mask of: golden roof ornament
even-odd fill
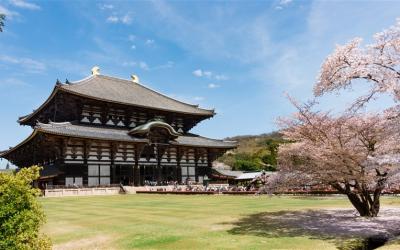
[[[139,83],[139,77],[137,75],[133,74],[131,76],[131,80],[136,83]]]
[[[100,68],[98,66],[94,66],[91,70],[92,75],[99,75],[100,73]]]

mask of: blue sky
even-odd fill
[[[31,133],[31,128],[19,126],[16,122],[18,117],[29,113],[40,105],[49,95],[57,79],[79,80],[89,75],[91,67],[99,65],[102,73],[128,79],[131,74],[138,74],[142,83],[175,98],[209,108],[215,108],[218,114],[212,119],[203,122],[192,131],[209,137],[220,138],[237,135],[266,133],[276,129],[275,119],[279,116],[286,116],[294,111],[284,95],[285,91],[300,100],[311,98],[311,91],[323,59],[334,49],[336,44],[342,44],[355,36],[364,37],[368,42],[373,34],[394,24],[400,12],[400,1],[298,1],[294,0],[258,1],[101,1],[46,1],[0,0],[0,12],[7,14],[6,26],[0,36],[0,112],[2,119],[0,126],[0,149],[5,149],[18,143]],[[346,97],[329,97],[323,101],[322,107],[342,106],[351,99]]]

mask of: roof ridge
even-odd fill
[[[160,92],[151,88],[151,87],[145,85],[141,83],[134,82],[129,80],[113,76],[102,75],[100,74],[96,76],[100,77],[114,79],[115,79],[124,83],[128,84],[136,84],[141,87],[151,91],[159,95],[174,101],[190,106],[200,109],[208,111],[214,111],[214,109],[210,109],[200,108],[198,104],[193,104],[178,100]]]
[[[88,82],[88,80],[89,80],[97,76],[98,75],[90,75],[82,79],[75,81],[71,81],[68,83],[76,85],[81,85]]]

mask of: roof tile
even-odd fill
[[[198,115],[213,116],[214,114],[214,110],[210,110],[199,108],[198,105],[194,105],[182,102],[169,97],[142,85],[128,80],[102,75],[95,75],[73,83],[60,85],[61,88],[69,92],[108,101],[125,104],[151,108],[161,110],[178,112]]]

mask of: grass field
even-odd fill
[[[313,197],[305,198],[287,197],[247,196],[243,197],[229,196],[202,196],[150,195],[129,195],[49,198],[44,198],[40,200],[47,216],[47,223],[42,230],[50,236],[56,249],[336,249],[340,246],[343,250],[348,239],[340,239],[326,235],[309,235],[305,232],[292,231],[288,228],[283,228],[278,225],[269,225],[263,222],[265,213],[278,214],[284,211],[303,211],[310,210],[311,215],[315,210],[337,208],[351,208],[346,198],[319,198]],[[400,206],[400,198],[383,198],[383,207]],[[400,245],[387,245],[387,249],[399,249]]]

